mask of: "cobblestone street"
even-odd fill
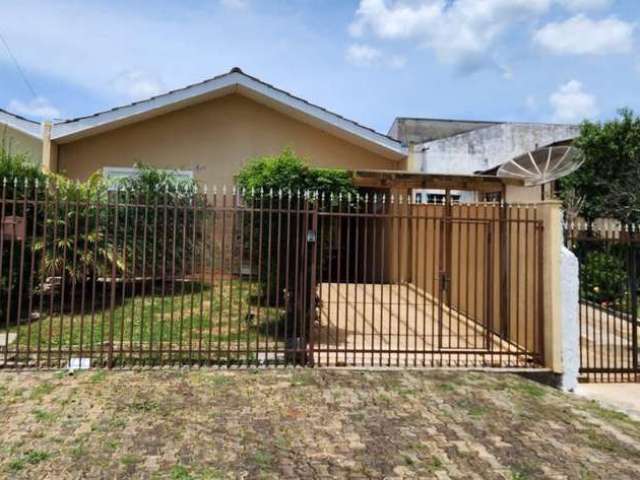
[[[637,479],[640,471],[640,423],[590,402],[512,375],[465,372],[423,371],[356,371],[352,370],[242,371],[231,372],[166,370],[162,371],[84,372],[72,376],[53,372],[0,373],[0,469],[2,478],[100,479],[337,478],[530,479],[542,478],[593,479]]]

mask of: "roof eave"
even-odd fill
[[[0,123],[4,124],[22,133],[37,139],[42,139],[41,128],[41,124],[37,122],[25,119],[4,110],[0,110]]]
[[[69,122],[58,123],[53,126],[52,139],[59,143],[66,143],[105,131],[183,108],[187,106],[220,97],[232,93],[239,93],[329,132],[396,160],[404,159],[407,155],[407,149],[398,142],[382,134],[376,132],[251,77],[239,72],[232,72],[211,80],[130,105]]]

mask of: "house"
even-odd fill
[[[164,168],[174,168],[192,171],[197,179],[208,185],[231,185],[235,175],[246,161],[255,156],[278,153],[288,146],[317,166],[353,169],[362,168],[401,170],[406,168],[406,149],[399,141],[347,119],[252,77],[235,68],[228,73],[169,93],[93,115],[55,123],[50,130],[50,146],[43,156],[44,162],[50,169],[81,180],[103,167],[131,167],[137,162]]]

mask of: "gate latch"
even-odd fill
[[[312,230],[308,230],[307,235],[307,242],[310,243],[315,243],[317,239],[316,231]]]
[[[439,276],[440,286],[440,290],[442,291],[446,291],[448,287],[449,280],[448,276],[446,272],[440,272]]]

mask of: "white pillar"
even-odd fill
[[[561,269],[560,294],[561,306],[562,364],[561,389],[568,391],[573,391],[577,388],[580,363],[579,294],[579,267],[577,257],[568,249],[563,247],[561,254]]]

